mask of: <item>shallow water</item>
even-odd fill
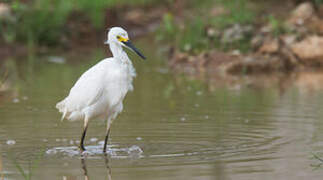
[[[31,179],[61,179],[65,180],[80,179],[171,179],[283,179],[318,179],[323,177],[323,169],[311,166],[320,163],[312,154],[323,157],[323,110],[323,90],[319,82],[314,81],[313,75],[304,79],[299,78],[282,92],[278,87],[264,88],[254,88],[243,86],[237,88],[207,85],[200,81],[187,79],[183,76],[170,73],[162,61],[163,56],[147,48],[143,50],[149,58],[146,63],[132,55],[138,75],[134,83],[135,90],[126,97],[124,111],[113,124],[111,134],[108,158],[101,153],[105,130],[105,123],[98,120],[91,121],[86,140],[87,153],[82,155],[77,150],[83,122],[60,122],[60,115],[54,107],[56,102],[62,99],[82,72],[94,64],[103,57],[102,50],[97,50],[92,53],[81,53],[77,56],[66,56],[66,64],[52,62],[47,56],[21,58],[5,61],[2,66],[9,69],[8,89],[0,98],[0,163],[1,179],[23,179],[31,173]],[[308,83],[310,78],[312,83]]]

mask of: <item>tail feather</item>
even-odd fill
[[[61,101],[56,104],[56,107],[61,113],[62,111],[65,106],[65,99]]]
[[[68,103],[67,99],[65,99],[61,101],[56,104],[56,108],[58,109],[60,113],[62,113],[61,121],[63,121],[65,119],[72,121],[78,120],[83,118],[83,113],[81,111],[77,110],[73,110],[69,109],[67,103]]]
[[[61,122],[62,121],[65,119],[67,112],[66,107],[61,118]]]
[[[65,99],[61,101],[56,104],[56,108],[58,109],[60,113],[64,113],[63,114],[61,118],[61,122],[62,121],[65,119],[67,112],[67,108],[65,106]]]

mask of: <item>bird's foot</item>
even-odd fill
[[[106,145],[103,149],[103,154],[107,154]]]
[[[85,147],[83,145],[79,145],[81,146],[79,147],[81,152],[82,152],[86,151]]]

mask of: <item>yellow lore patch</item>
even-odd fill
[[[130,39],[125,38],[121,36],[117,36],[118,41],[122,42],[126,42]]]

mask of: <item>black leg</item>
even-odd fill
[[[85,151],[84,145],[84,141],[87,129],[87,127],[86,125],[83,131],[82,137],[81,138],[80,147],[81,151]]]
[[[106,148],[109,136],[110,130],[110,128],[109,128],[106,135],[103,149],[103,153],[106,153]]]

